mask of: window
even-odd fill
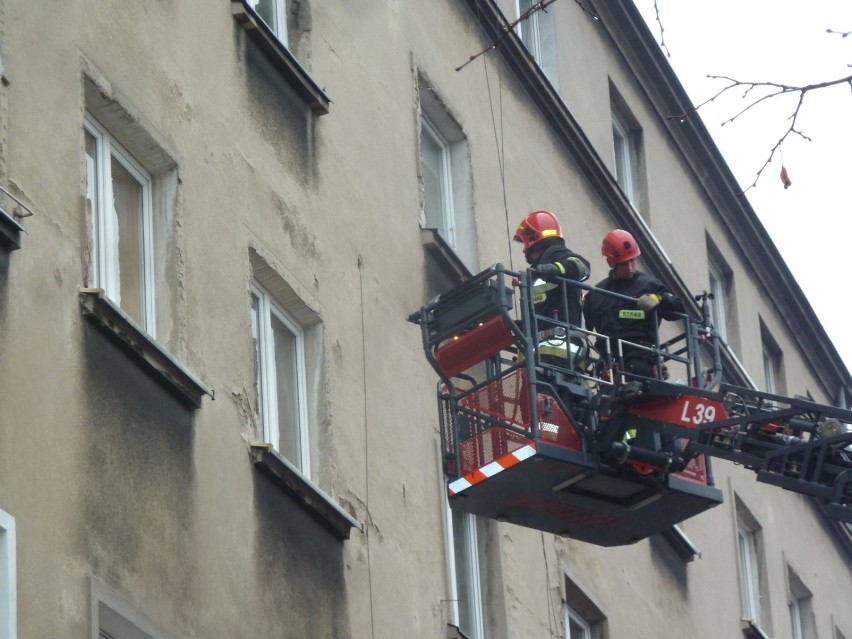
[[[612,122],[614,153],[614,163],[616,171],[616,180],[625,195],[630,202],[636,209],[636,180],[634,167],[635,163],[635,150],[628,130],[617,117],[613,116]]]
[[[94,579],[90,579],[91,600],[92,639],[166,639],[169,637],[153,623],[110,589]]]
[[[451,246],[456,246],[453,209],[451,164],[448,143],[424,116],[422,128],[421,160],[425,193],[424,198],[424,214],[428,225],[438,231]]]
[[[728,313],[732,306],[731,301],[731,292],[733,278],[731,270],[722,264],[720,260],[714,257],[713,253],[710,253],[708,268],[709,282],[709,293],[712,297],[709,301],[712,321],[722,341],[730,344],[730,337],[728,327]]]
[[[759,628],[764,617],[762,613],[763,601],[762,593],[764,572],[760,532],[760,528],[754,517],[737,498],[736,503],[737,521],[736,526],[741,593],[742,613],[742,618]]]
[[[309,468],[304,334],[301,327],[275,300],[259,283],[253,283],[251,291],[251,326],[256,348],[258,407],[264,440],[268,442],[305,475],[310,475]]]
[[[10,515],[0,508],[0,639],[15,639],[17,635],[16,576],[16,542],[15,519]]]
[[[645,212],[641,202],[643,171],[642,142],[642,132],[638,123],[628,109],[625,102],[611,84],[610,88],[611,100],[611,113],[613,144],[613,163],[615,179],[624,194],[636,212],[641,213]]]
[[[331,101],[329,97],[312,76],[307,64],[310,60],[311,10],[309,0],[231,0],[231,11],[236,21],[244,30],[247,36],[288,83],[315,115],[328,115]]]
[[[471,170],[467,142],[460,129],[441,105],[431,88],[421,84],[420,91],[421,122],[420,143],[422,205],[420,225],[437,233],[460,261],[472,272],[478,272],[477,263]]]
[[[816,630],[812,607],[812,594],[799,577],[797,573],[788,566],[787,570],[788,586],[788,607],[790,615],[792,639],[816,639]]]
[[[94,257],[93,282],[146,332],[156,337],[153,252],[152,195],[152,179],[143,167],[90,115],[85,117],[85,145],[87,177],[87,202],[92,223]]]
[[[606,618],[601,609],[578,583],[566,575],[565,580],[565,596],[563,602],[563,618],[565,639],[600,639],[605,636]]]
[[[592,639],[591,628],[569,605],[565,604],[564,609],[565,615],[566,639]]]
[[[9,251],[13,251],[21,248],[21,234],[25,232],[24,227],[15,219],[33,215],[32,211],[18,198],[0,185],[0,248]]]
[[[766,328],[761,321],[761,336],[765,389],[767,393],[778,394],[783,394],[785,387],[783,376],[783,360],[781,350]]]
[[[288,32],[287,0],[248,0],[249,5],[270,28],[274,34],[286,47],[289,43]]]
[[[450,598],[453,602],[452,621],[464,635],[470,639],[484,639],[485,635],[483,607],[483,591],[480,567],[480,542],[479,535],[481,526],[475,516],[450,509],[447,503],[447,510],[451,523],[448,531],[450,554]]]
[[[179,291],[179,267],[181,263],[175,212],[178,184],[177,167],[172,157],[142,123],[140,114],[132,114],[114,99],[111,84],[87,63],[84,87],[86,110],[82,123],[81,150],[85,162],[86,205],[90,233],[86,283],[79,291],[82,312],[99,329],[126,346],[124,353],[189,408],[200,408],[203,395],[214,395],[172,355],[182,350]]]
[[[531,13],[528,18],[518,24],[519,35],[529,51],[555,89],[559,91],[556,46],[556,33],[553,13],[556,5],[551,5],[543,9],[537,10]],[[530,11],[540,0],[518,0],[518,17]]]

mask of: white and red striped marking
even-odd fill
[[[484,480],[494,476],[500,472],[517,464],[535,455],[536,451],[534,444],[530,444],[524,446],[513,452],[505,455],[494,461],[452,482],[448,486],[448,492],[451,497]]]

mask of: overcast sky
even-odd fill
[[[852,369],[852,224],[850,196],[852,178],[852,88],[848,84],[807,93],[795,127],[813,141],[790,135],[782,146],[783,161],[793,185],[785,190],[780,178],[781,160],[779,153],[758,180],[758,185],[745,193],[796,278],[848,368]],[[826,33],[827,29],[852,32],[852,0],[656,0],[670,63],[696,106],[725,86],[724,81],[707,79],[708,75],[725,76],[744,81],[766,81],[798,86],[839,79],[852,74],[852,37]],[[799,94],[772,99],[725,125],[720,125],[746,107],[742,90],[738,88],[698,111],[743,190],[753,183],[772,148],[788,128]],[[655,19],[654,0],[634,0],[660,43],[660,28]]]

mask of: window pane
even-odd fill
[[[87,209],[91,220],[97,213],[97,195],[98,187],[97,140],[86,131],[85,138],[86,165],[87,173]]]
[[[580,625],[573,617],[569,617],[569,632],[568,639],[588,639],[588,635],[584,626]]]
[[[711,302],[712,320],[720,337],[723,341],[727,342],[726,321],[725,315],[726,311],[726,302],[724,286],[722,277],[717,269],[711,263],[709,273],[710,293],[714,296]]]
[[[801,619],[799,601],[794,599],[789,602],[789,608],[791,620],[792,632],[792,639],[801,639],[803,638]]]
[[[477,613],[474,594],[475,578],[472,568],[475,557],[475,548],[471,534],[470,515],[452,510],[453,538],[459,618],[458,623],[460,630],[470,637],[476,637],[476,619]]]
[[[114,294],[122,309],[141,325],[145,326],[143,311],[143,275],[144,269],[142,244],[143,240],[142,225],[143,187],[114,157],[111,164],[113,193],[113,219],[117,245],[116,281],[119,288]]]
[[[287,38],[286,15],[284,8],[285,0],[250,0],[250,3],[256,12],[271,29],[273,32],[283,44],[288,45]]]
[[[446,235],[443,206],[444,196],[444,187],[442,183],[443,173],[443,148],[433,136],[424,127],[421,143],[421,159],[424,189],[424,204],[426,223],[429,228],[438,228],[442,235]]]
[[[274,343],[276,375],[276,393],[278,409],[279,450],[284,456],[298,467],[302,468],[299,424],[298,385],[297,368],[298,364],[297,337],[274,313],[271,318],[271,325]]]
[[[264,362],[262,355],[262,351],[260,326],[260,300],[255,294],[251,294],[251,334],[255,344],[256,368],[257,410],[261,418],[262,426],[266,429],[263,416],[265,415],[264,403],[265,401],[264,390],[262,381],[263,377],[262,369]]]

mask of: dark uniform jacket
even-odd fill
[[[562,277],[578,281],[584,281],[589,278],[590,270],[589,262],[584,258],[568,249],[560,238],[556,238],[558,242],[551,239],[539,258],[531,267],[533,268],[547,264],[554,264],[559,270]],[[567,286],[569,318],[563,317],[563,302],[561,294],[562,287],[558,287],[545,292],[542,300],[537,295],[535,301],[535,313],[566,322],[579,327],[581,323],[582,304],[581,291],[577,287]]]
[[[652,318],[655,312],[647,313],[639,309],[635,301],[628,301],[609,296],[591,290],[585,297],[583,308],[586,328],[608,336],[646,345],[653,345],[656,337],[656,328]],[[663,283],[648,274],[637,271],[630,280],[615,279],[610,271],[610,276],[598,283],[597,287],[636,299],[645,294],[658,294],[662,300],[656,310],[657,326],[662,319],[671,320],[677,319],[677,313],[684,313],[684,304],[679,298],[670,293]],[[603,344],[598,339],[597,349],[602,352]]]

